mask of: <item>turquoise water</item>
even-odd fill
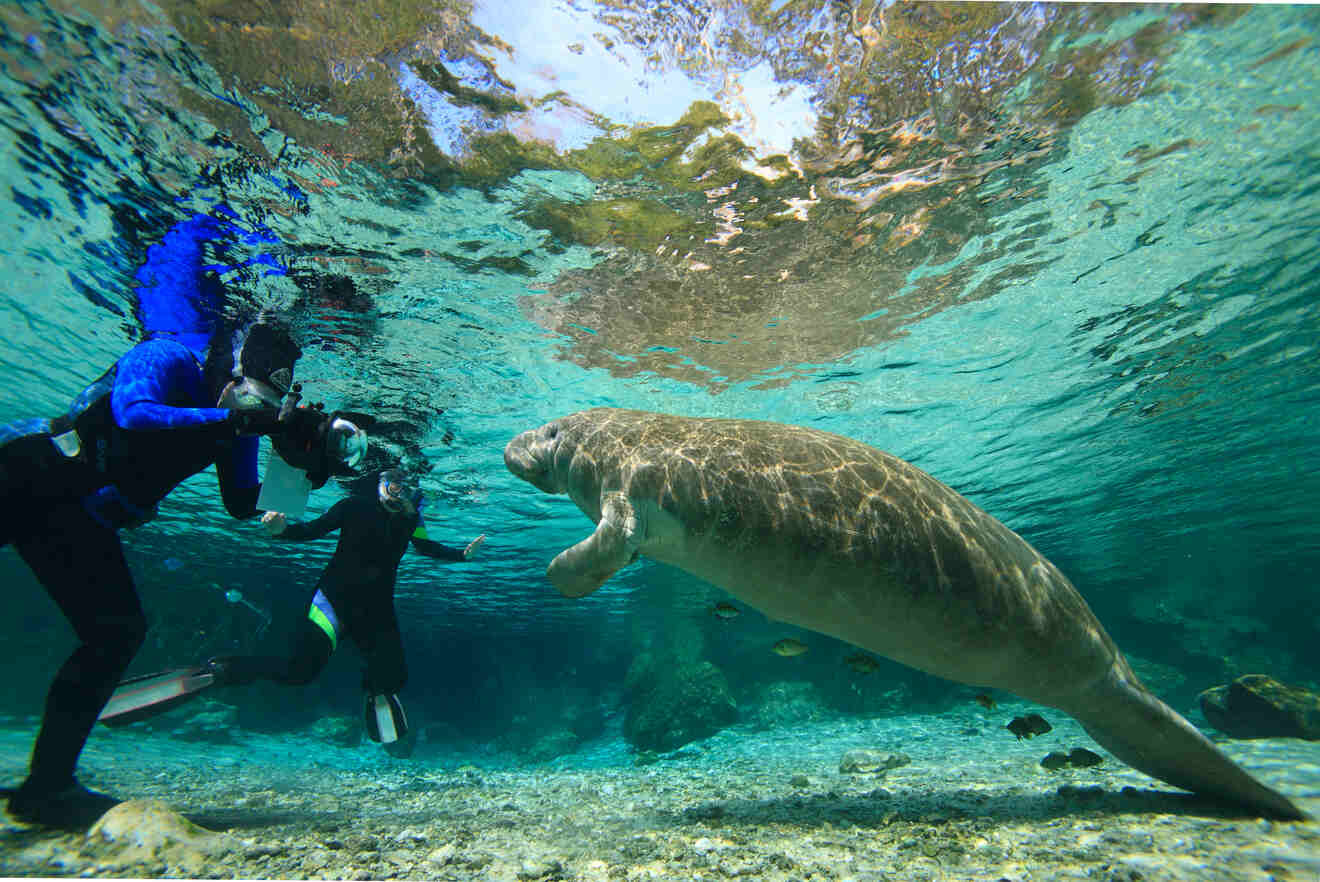
[[[830,4],[536,5],[288,4],[278,15],[216,5],[18,2],[0,9],[0,253],[7,283],[0,297],[0,422],[56,412],[136,340],[133,271],[174,221],[227,204],[244,231],[271,231],[279,243],[240,239],[223,258],[233,298],[288,315],[307,351],[298,373],[313,398],[407,424],[381,440],[388,455],[431,465],[424,482],[432,537],[453,546],[487,533],[478,563],[440,569],[406,556],[396,596],[411,666],[410,709],[434,725],[434,739],[514,761],[560,708],[595,708],[594,737],[625,710],[624,675],[642,649],[710,659],[722,668],[746,716],[777,681],[813,683],[823,715],[875,709],[901,683],[915,709],[968,703],[973,692],[888,665],[853,689],[841,677],[849,647],[747,614],[728,624],[709,614],[721,591],[644,560],[583,601],[561,599],[543,578],[546,562],[591,526],[568,500],[543,496],[506,473],[500,452],[516,432],[597,404],[805,424],[857,438],[917,464],[1007,523],[1070,575],[1120,645],[1158,675],[1158,690],[1187,710],[1200,690],[1252,671],[1314,686],[1320,666],[1317,521],[1320,292],[1319,12],[1309,7],[1200,8],[1053,6],[863,6],[846,16]],[[154,522],[124,537],[154,631],[133,669],[141,673],[281,638],[333,546],[278,546],[224,514],[210,473],[176,489]],[[9,592],[3,689],[14,713],[37,713],[49,668],[66,653],[64,623],[8,548],[0,563]],[[357,708],[357,661],[344,651],[301,699],[253,695],[239,715],[246,725],[277,730]],[[767,648],[784,635],[812,642],[807,656],[781,660]],[[274,618],[267,632],[251,608],[225,601],[231,587]],[[311,513],[325,510],[342,492],[332,484],[312,496]]]

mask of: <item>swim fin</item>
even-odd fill
[[[392,694],[367,694],[365,702],[364,713],[367,733],[371,740],[385,744],[391,744],[404,737],[408,732],[407,719],[402,705],[397,696]]]
[[[210,665],[172,670],[131,678],[121,682],[103,708],[97,720],[111,727],[124,725],[152,717],[192,699],[200,692],[216,683],[215,675]]]

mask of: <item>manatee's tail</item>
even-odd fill
[[[1188,721],[1145,688],[1123,665],[1117,665],[1107,680],[1088,692],[1086,705],[1067,708],[1095,740],[1123,762],[1151,776],[1187,790],[1244,807],[1267,817],[1286,820],[1306,820],[1310,817],[1282,794],[1258,782],[1214,745]]]

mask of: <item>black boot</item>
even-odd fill
[[[265,676],[270,663],[264,657],[254,656],[217,656],[208,660],[203,667],[203,672],[213,675],[213,685],[224,686],[235,686],[248,685]]]
[[[84,830],[92,825],[109,809],[120,803],[119,799],[87,789],[71,778],[64,786],[53,787],[28,779],[9,797],[8,812],[18,821],[69,830]]]

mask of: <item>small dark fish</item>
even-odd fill
[[[879,667],[879,662],[871,656],[864,653],[857,653],[845,659],[845,661],[853,671],[864,674],[870,673],[876,671]]]
[[[1056,771],[1068,765],[1069,765],[1069,756],[1061,752],[1056,751],[1048,753],[1040,762],[1040,765],[1044,768],[1051,771]]]
[[[800,655],[808,651],[808,646],[792,638],[785,638],[775,643],[772,649],[777,654],[784,657],[792,657]]]
[[[1078,747],[1073,749],[1067,756],[1069,764],[1075,767],[1082,768],[1092,767],[1098,765],[1103,762],[1103,758],[1099,755],[1085,748]]]
[[[715,616],[724,620],[730,620],[736,618],[741,614],[741,610],[737,607],[727,602],[719,602],[714,607],[712,611]]]
[[[984,708],[988,710],[994,710],[997,708],[997,704],[991,696],[987,692],[982,692],[975,697],[975,701]]]
[[[1016,736],[1019,740],[1046,733],[1052,730],[1052,726],[1041,716],[1033,713],[1022,717],[1016,717],[1005,727]]]

